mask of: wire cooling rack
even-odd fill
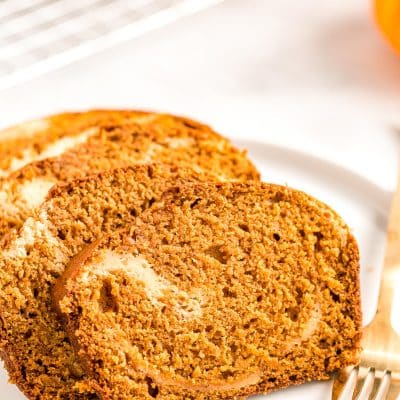
[[[142,34],[224,0],[0,0],[0,89],[4,89],[42,74]]]

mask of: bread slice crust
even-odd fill
[[[333,371],[357,362],[360,349],[361,323],[359,280],[359,254],[355,239],[341,218],[326,205],[301,192],[275,185],[256,183],[189,183],[170,189],[156,206],[143,212],[131,226],[93,243],[72,261],[56,284],[53,297],[77,353],[88,372],[97,384],[97,390],[102,399],[219,399],[240,398],[318,379],[328,379]]]
[[[82,143],[91,135],[91,128],[106,123],[118,123],[132,121],[144,121],[152,115],[151,113],[133,110],[99,110],[101,109],[81,112],[67,112],[29,121],[9,127],[0,131],[0,177],[4,177],[13,171],[18,169],[31,162],[49,157],[58,155],[77,144]]]

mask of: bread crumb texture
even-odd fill
[[[93,243],[74,259],[57,282],[54,299],[65,320],[67,331],[97,393],[104,399],[237,399],[316,379],[328,379],[331,372],[357,362],[360,346],[361,318],[358,276],[359,272],[359,257],[357,245],[347,226],[329,207],[305,194],[286,187],[257,183],[189,183],[169,189],[160,200],[141,214],[126,227]]]
[[[12,381],[31,399],[97,399],[97,394],[87,380],[83,368],[73,352],[70,342],[52,305],[51,291],[55,281],[60,277],[71,258],[87,245],[103,235],[111,234],[123,226],[129,224],[146,209],[157,204],[163,192],[172,185],[193,180],[197,181],[214,179],[208,175],[185,168],[163,165],[139,165],[128,168],[105,172],[87,179],[79,179],[54,187],[50,192],[48,200],[28,218],[18,233],[14,232],[7,238],[0,260],[0,334],[1,353]],[[163,280],[160,285],[168,285]]]

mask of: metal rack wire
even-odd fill
[[[0,89],[4,89],[42,74],[137,36],[143,33],[166,24],[222,1],[223,0],[0,0]]]

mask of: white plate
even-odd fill
[[[376,305],[379,277],[383,258],[387,217],[391,195],[359,175],[327,161],[309,155],[285,148],[259,142],[236,141],[237,146],[248,148],[250,156],[261,172],[264,181],[281,184],[305,191],[323,201],[335,209],[347,222],[353,229],[360,246],[362,262],[361,278],[362,296],[362,304],[364,315],[364,322],[369,322],[372,318]],[[330,399],[331,382],[317,382],[294,387],[268,395],[268,400],[323,400]],[[0,375],[0,398],[10,400],[21,400],[25,397],[14,386],[7,383],[6,373],[1,368]],[[252,399],[263,399],[267,396],[256,396]]]

